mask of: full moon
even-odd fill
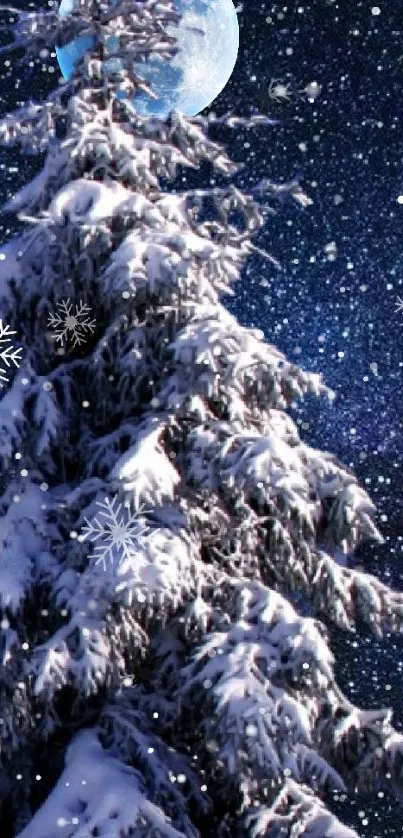
[[[177,40],[178,54],[169,61],[155,57],[143,62],[134,63],[135,71],[149,83],[158,99],[154,99],[141,92],[134,97],[133,104],[137,112],[142,115],[155,115],[164,119],[173,109],[189,116],[195,116],[212,103],[228,82],[236,63],[239,44],[239,30],[237,16],[232,0],[174,0],[174,4],[182,17],[179,25],[166,28]],[[94,47],[94,37],[82,36],[62,48],[55,48],[61,72],[66,80],[70,78],[76,61],[87,50]],[[74,8],[74,0],[62,0],[59,10],[60,16],[68,15]],[[105,73],[108,69],[108,60],[105,60]],[[115,61],[119,63],[119,59],[111,59],[110,64]]]

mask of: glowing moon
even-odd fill
[[[170,33],[176,37],[179,50],[177,55],[170,61],[153,58],[141,63],[134,64],[137,73],[149,82],[158,98],[154,100],[141,92],[133,101],[139,114],[154,114],[164,118],[171,110],[177,110],[188,116],[194,116],[210,104],[224,88],[232,73],[236,62],[239,45],[239,30],[237,16],[232,0],[173,0],[182,17],[179,26],[168,27]],[[62,48],[55,48],[62,75],[68,80],[73,70],[75,61],[95,43],[92,37],[83,36]],[[74,6],[74,0],[63,0],[58,11],[61,16],[69,14]],[[105,66],[106,73],[109,65],[107,60]]]

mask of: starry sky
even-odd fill
[[[360,2],[325,0],[287,4],[247,0],[239,5],[240,51],[232,79],[210,109],[222,113],[229,109],[243,116],[256,110],[278,121],[273,127],[251,131],[217,131],[233,158],[245,164],[237,182],[246,187],[266,176],[281,183],[297,177],[314,204],[303,209],[292,202],[279,205],[255,243],[281,262],[279,270],[256,254],[249,260],[235,294],[226,304],[244,325],[257,327],[291,359],[309,371],[322,372],[326,382],[337,394],[335,401],[309,400],[293,412],[305,441],[331,451],[353,469],[378,507],[377,522],[386,540],[383,546],[364,545],[357,555],[370,572],[403,590],[402,431],[403,403],[403,310],[397,311],[398,298],[403,296],[402,217],[403,213],[403,117],[403,19],[399,3],[386,0]],[[332,647],[336,654],[338,679],[347,696],[364,707],[392,706],[395,726],[403,731],[403,638],[389,637],[377,642],[365,632],[353,636],[332,632]],[[367,838],[394,838],[402,835],[403,809],[391,794],[381,791],[378,796],[331,800],[338,815]],[[55,55],[44,55],[22,79],[11,65],[0,58],[0,106],[3,113],[20,104],[22,90],[39,97],[54,87],[60,74]],[[0,193],[17,188],[38,171],[38,161],[28,162],[12,152],[0,149]],[[16,220],[4,215],[0,220],[0,242],[6,240]],[[308,92],[315,81],[317,94],[309,101]]]

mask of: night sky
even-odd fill
[[[354,470],[379,509],[377,522],[386,540],[383,546],[366,545],[359,550],[359,559],[384,581],[402,589],[403,512],[402,507],[403,310],[397,311],[398,296],[403,299],[402,229],[403,225],[403,12],[400,0],[376,0],[363,2],[320,0],[283,5],[246,0],[239,14],[241,49],[232,79],[211,109],[221,114],[229,109],[244,116],[254,109],[279,121],[274,127],[245,132],[222,131],[232,157],[246,165],[237,181],[247,187],[265,176],[282,183],[297,177],[314,204],[304,209],[291,202],[281,204],[255,242],[282,263],[280,271],[256,254],[249,262],[228,306],[244,325],[262,328],[267,339],[307,370],[322,372],[326,382],[337,394],[336,401],[310,400],[293,412],[306,442],[331,451]],[[403,730],[403,639],[392,637],[376,643],[367,632],[353,637],[335,631],[332,636],[339,682],[349,698],[364,707],[392,706],[396,728]],[[386,791],[384,796],[331,801],[337,814],[367,838],[389,838],[402,835],[403,809]],[[55,57],[49,56],[39,60],[30,77],[20,80],[12,65],[0,60],[0,112],[8,112],[28,94],[33,99],[54,87],[60,75]],[[15,151],[0,150],[0,194],[14,191],[38,170],[38,160],[28,164]],[[2,216],[0,243],[16,225],[12,216]],[[287,97],[276,101],[271,97],[278,84],[286,87]],[[310,102],[305,89],[315,81],[320,93]]]

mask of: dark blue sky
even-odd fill
[[[251,179],[268,175],[283,181],[297,174],[315,204],[303,211],[284,206],[259,239],[283,263],[279,275],[270,266],[253,261],[246,272],[244,288],[239,291],[236,304],[239,314],[263,328],[270,339],[303,365],[323,372],[329,384],[338,391],[338,399],[329,416],[332,439],[336,422],[339,450],[350,458],[377,448],[399,458],[402,426],[403,314],[396,313],[396,297],[403,294],[402,251],[403,206],[396,201],[403,192],[402,128],[403,50],[398,5],[386,4],[318,2],[289,7],[249,1],[241,14],[242,51],[232,81],[223,97],[231,104],[240,96],[242,106],[252,104],[280,121],[262,140],[261,132],[250,138],[251,148],[244,151],[234,140],[236,156],[249,157],[248,173]],[[274,78],[289,84],[290,91],[298,91],[314,80],[322,87],[313,104],[295,94],[289,102],[274,102],[267,91]]]
[[[213,107],[218,113],[230,108],[244,115],[254,108],[279,120],[277,126],[252,132],[224,132],[232,156],[247,165],[241,179],[245,186],[265,177],[286,182],[296,175],[315,203],[303,210],[292,204],[281,204],[256,242],[282,262],[280,272],[256,256],[249,261],[234,298],[227,304],[244,324],[262,327],[267,339],[307,369],[323,373],[326,382],[338,393],[335,403],[310,401],[295,412],[303,438],[320,448],[329,449],[354,468],[379,509],[378,522],[386,539],[384,547],[364,546],[359,553],[370,571],[403,589],[402,559],[403,531],[402,499],[403,335],[403,312],[395,312],[397,296],[403,297],[403,205],[397,202],[403,191],[403,12],[399,1],[378,0],[363,2],[319,0],[309,3],[276,4],[246,0],[240,13],[241,49],[232,79]],[[369,635],[351,638],[336,632],[334,638],[340,683],[350,698],[366,707],[393,706],[396,726],[403,729],[402,675],[403,641],[398,637],[375,643]],[[403,811],[391,794],[381,799],[335,800],[334,805],[341,816],[368,838],[394,838],[402,835]],[[2,111],[10,110],[28,91],[32,98],[52,88],[59,74],[55,58],[49,57],[33,68],[32,77],[19,80],[11,65],[0,64]],[[37,170],[35,161],[29,164],[14,153],[0,150],[0,191],[23,184]],[[275,102],[268,89],[276,79],[287,85],[292,98]],[[298,92],[314,81],[320,85],[320,93],[313,103]],[[5,216],[0,224],[0,241],[5,241],[12,219]]]

